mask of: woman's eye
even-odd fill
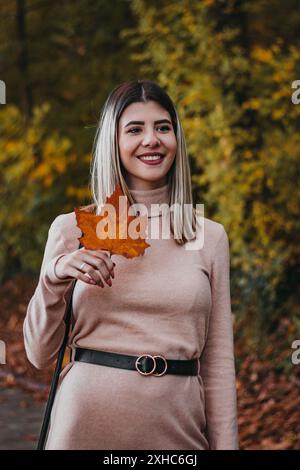
[[[128,133],[130,133],[135,130],[139,130],[139,128],[132,128],[130,129],[129,129]]]
[[[136,133],[131,131],[136,131],[136,130],[138,131],[142,129],[139,128],[132,128],[127,132],[135,134]],[[158,129],[161,129],[170,130],[170,127],[166,125],[162,126],[159,126]]]

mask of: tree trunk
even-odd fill
[[[33,101],[32,96],[32,90],[30,82],[28,64],[28,49],[26,27],[26,0],[17,0],[16,7],[17,7],[16,18],[17,35],[18,43],[18,57],[17,61],[20,74],[19,86],[20,98],[20,103],[26,119],[28,122],[32,116]]]

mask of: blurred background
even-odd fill
[[[231,258],[231,291],[234,322],[240,442],[240,449],[300,449],[300,366],[292,362],[292,342],[300,338],[300,311],[299,296],[300,250],[299,228],[300,222],[300,105],[294,104],[292,83],[300,78],[300,17],[299,2],[295,0],[202,0],[96,0],[12,0],[0,3],[0,78],[6,85],[6,104],[0,104],[0,338],[6,345],[6,363],[0,366],[0,414],[1,428],[0,449],[29,449],[35,447],[54,366],[42,371],[35,369],[27,360],[24,350],[22,326],[28,303],[36,288],[49,226],[57,215],[91,202],[88,184],[92,145],[101,108],[113,88],[127,79],[152,79],[167,91],[175,103],[185,131],[192,174],[194,203],[205,203],[205,216],[224,224],[230,240]]]

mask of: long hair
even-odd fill
[[[118,143],[118,123],[122,113],[130,103],[154,101],[160,104],[170,115],[177,142],[176,156],[167,176],[170,193],[169,205],[172,209],[170,213],[170,229],[174,237],[175,242],[181,245],[195,238],[196,222],[196,211],[193,206],[190,169],[183,129],[174,105],[171,99],[165,91],[155,83],[149,80],[131,80],[123,83],[114,88],[108,97],[102,109],[92,148],[91,175],[90,185],[95,213],[99,215],[107,197],[113,193],[117,185],[119,184],[130,205],[136,202],[132,196],[122,173]],[[187,212],[184,204],[188,204],[189,209]]]

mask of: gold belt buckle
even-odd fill
[[[141,354],[137,359],[135,363],[135,366],[138,372],[142,375],[150,375],[161,376],[165,374],[167,370],[167,362],[165,358],[163,356],[159,355],[155,355],[153,356],[149,354]],[[141,364],[140,359],[144,357],[150,357],[153,361],[154,365],[153,369],[149,372],[144,372],[139,369],[138,364]],[[160,373],[154,373],[154,369],[155,370],[157,365],[156,362],[155,358],[162,358],[165,364],[165,369]]]
[[[162,373],[153,373],[153,375],[157,376],[161,376],[165,374],[167,370],[167,360],[161,355],[155,355],[154,358],[158,358],[158,357],[162,359],[163,359],[163,360],[165,364],[165,368]]]

